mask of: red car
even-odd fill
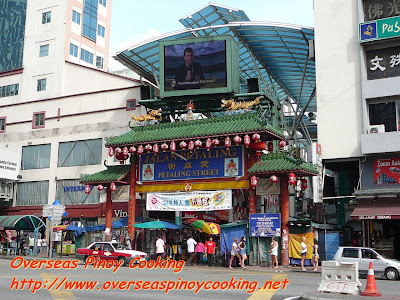
[[[113,260],[124,261],[124,265],[131,262],[135,257],[140,257],[140,260],[146,260],[146,253],[144,252],[133,250],[127,250],[125,246],[119,243],[113,242],[95,242],[85,248],[80,248],[77,250],[75,255],[77,258],[86,262],[87,257],[92,256],[107,260]],[[139,260],[136,261],[139,262]]]

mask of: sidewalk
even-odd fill
[[[395,300],[400,300],[400,296],[387,296],[383,295],[380,297],[370,297],[358,295],[349,295],[333,293],[332,293],[310,292],[300,296],[299,300],[313,300],[322,299],[327,300],[331,299],[350,300],[359,300],[374,299]]]

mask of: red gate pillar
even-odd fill
[[[130,165],[130,177],[129,182],[130,186],[129,193],[128,214],[128,229],[129,235],[131,239],[132,249],[136,249],[135,244],[135,228],[131,226],[135,225],[135,221],[136,211],[135,213],[136,205],[136,157],[132,155],[131,154]]]
[[[106,190],[106,216],[105,221],[106,237],[106,241],[110,241],[111,239],[112,221],[112,204],[111,189],[109,185]],[[109,231],[109,232],[106,231],[110,230]]]
[[[289,265],[289,228],[287,224],[289,220],[289,203],[288,180],[288,174],[282,174],[280,178],[280,184],[281,206],[281,232],[282,236],[281,241],[282,246],[281,259],[281,263],[284,267]]]
[[[250,179],[250,175],[249,177],[249,214],[251,214],[256,213],[256,209],[257,205],[256,200],[256,189],[252,187],[251,188]],[[248,164],[248,168],[252,167],[256,162],[256,159],[255,152],[248,150],[249,156]]]

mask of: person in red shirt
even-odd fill
[[[207,256],[207,263],[209,267],[212,267],[214,258],[216,245],[211,236],[209,239],[209,241],[207,241],[205,245]]]

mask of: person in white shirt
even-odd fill
[[[40,253],[42,244],[42,240],[40,236],[39,236],[36,241],[36,247],[37,245],[36,254],[38,255]]]
[[[159,256],[161,260],[162,259],[164,255],[164,245],[165,245],[163,240],[162,239],[160,235],[156,241],[156,260]]]
[[[303,236],[302,238],[301,249],[301,268],[303,271],[307,271],[306,270],[304,266],[304,263],[306,258],[307,252],[307,246],[305,242],[306,242],[306,237]]]
[[[45,237],[42,239],[41,245],[43,254],[46,255],[47,255],[47,241]]]
[[[189,256],[189,258],[186,263],[187,265],[191,264],[193,267],[193,261],[195,253],[195,246],[197,243],[190,235],[189,238],[187,241],[187,249]]]

